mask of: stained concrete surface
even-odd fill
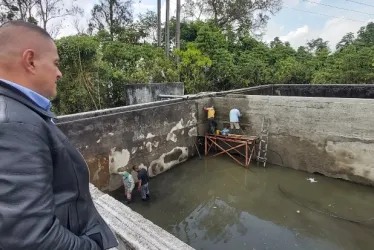
[[[374,126],[374,118],[372,114],[374,109],[374,100],[366,99],[322,98],[310,97],[258,96],[229,95],[225,97],[214,97],[212,101],[216,111],[216,120],[227,120],[231,108],[236,107],[241,111],[242,115],[240,121],[246,125],[242,126],[247,135],[259,135],[263,118],[270,118],[269,137],[269,148],[268,159],[271,163],[313,173],[317,172],[335,178],[341,178],[355,182],[374,186],[374,165],[372,159],[374,152]]]
[[[270,165],[266,168],[252,166],[249,170],[242,168],[226,156],[215,158],[193,159],[174,168],[152,179],[150,183],[151,200],[147,202],[140,201],[140,194],[134,191],[134,203],[130,207],[196,249],[216,250],[223,249],[276,249],[335,250],[339,249],[356,250],[372,250],[374,243],[374,220],[368,220],[374,217],[374,189],[370,187],[290,169]],[[123,190],[119,190],[111,194],[118,200],[125,201]],[[357,221],[365,221],[364,225],[354,223],[331,217],[330,215],[338,216]],[[315,178],[316,183],[312,183],[306,178]]]
[[[193,144],[194,136],[192,132],[197,130],[198,116],[198,103],[194,101],[166,101],[149,104],[137,105],[61,117],[56,122],[58,127],[63,131],[70,141],[81,153],[87,162],[90,172],[90,182],[103,191],[114,190],[122,186],[122,178],[117,173],[118,169],[123,168],[129,170],[135,165],[148,169],[149,176],[155,176],[186,160],[194,154],[195,148]]]

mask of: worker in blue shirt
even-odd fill
[[[230,110],[230,115],[229,113],[230,119],[230,129],[234,129],[239,130],[240,128],[239,121],[239,117],[241,117],[241,113],[240,112],[237,108],[234,108]]]

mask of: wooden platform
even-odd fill
[[[249,136],[230,134],[226,136],[210,134],[205,134],[205,155],[208,155],[213,146],[218,152],[212,156],[217,156],[225,153],[231,157],[235,161],[239,164],[243,166],[248,168],[255,148],[255,142],[258,136]],[[234,156],[232,154],[233,151],[237,153],[244,158],[244,162],[239,160]],[[228,147],[226,149],[221,146],[222,144]],[[244,149],[244,153],[239,151]]]

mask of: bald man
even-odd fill
[[[80,153],[72,146],[64,135],[54,124],[52,120],[55,116],[50,111],[51,105],[49,99],[56,96],[56,81],[62,77],[58,64],[59,60],[56,45],[47,32],[35,25],[21,21],[12,21],[0,27],[0,250],[96,250],[107,249],[117,246],[117,241],[108,226],[95,209],[89,190],[89,172],[86,164]]]

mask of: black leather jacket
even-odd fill
[[[93,250],[106,249],[117,246],[117,242],[113,234],[94,206],[89,190],[89,173],[88,168],[82,156],[55,125],[51,120],[54,115],[41,109],[23,93],[0,81],[0,250]]]

